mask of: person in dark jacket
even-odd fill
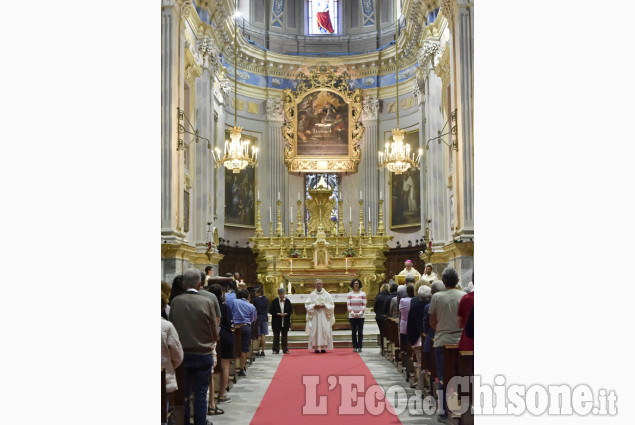
[[[431,288],[425,285],[422,285],[417,292],[417,297],[413,298],[408,315],[407,328],[406,336],[408,341],[412,346],[419,365],[421,365],[421,360],[422,334],[424,333],[423,322],[425,307],[429,304],[431,296]]]
[[[375,313],[375,318],[380,334],[380,338],[381,354],[383,355],[385,350],[384,345],[384,332],[383,330],[385,318],[384,310],[385,306],[385,302],[389,296],[389,285],[385,282],[381,287],[379,292],[375,298],[373,309]]]
[[[384,318],[389,317],[390,317],[390,308],[391,302],[393,298],[397,297],[397,293],[398,285],[395,283],[391,283],[390,286],[390,290],[389,294],[384,303]]]
[[[278,354],[280,347],[280,335],[282,332],[282,347],[283,353],[288,354],[287,337],[290,326],[292,310],[292,306],[290,300],[286,298],[284,288],[278,288],[278,297],[271,302],[269,311],[272,316],[272,320],[271,323],[274,337],[272,350],[274,354]]]
[[[172,285],[169,298],[169,303],[171,304],[174,298],[179,295],[183,294],[185,291],[183,284],[184,284],[184,276],[182,275],[177,275],[174,279]]]
[[[232,313],[225,301],[225,295],[220,285],[215,283],[210,286],[210,292],[216,296],[220,304],[221,315],[221,319],[219,332],[220,340],[221,373],[219,383],[217,403],[224,403],[228,402],[232,399],[225,395],[227,384],[229,380],[229,369],[230,361],[235,357],[234,352],[233,318]],[[223,414],[217,412],[214,414]]]

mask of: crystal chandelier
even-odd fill
[[[415,153],[411,153],[410,145],[403,142],[405,132],[397,128],[392,130],[393,134],[393,143],[386,143],[384,152],[380,151],[378,152],[380,168],[384,167],[394,174],[401,174],[411,168],[416,169],[419,165],[422,150],[420,148],[415,158]]]
[[[213,152],[214,161],[217,167],[223,165],[234,173],[238,173],[248,166],[257,166],[257,158],[258,148],[252,145],[250,153],[250,141],[241,139],[242,128],[237,126],[237,75],[238,71],[237,66],[237,21],[238,13],[236,0],[235,4],[234,29],[234,95],[234,126],[230,128],[230,140],[226,140],[222,159],[220,150],[217,146]]]
[[[386,142],[385,148],[384,152],[378,151],[378,164],[379,168],[385,168],[396,175],[401,174],[411,168],[415,169],[418,168],[422,152],[420,148],[415,158],[415,153],[411,151],[410,145],[404,143],[404,130],[399,129],[399,77],[398,73],[399,69],[398,60],[398,31],[399,27],[397,9],[397,2],[395,2],[395,62],[396,68],[395,72],[396,80],[396,114],[397,128],[392,130],[393,136],[393,143]]]

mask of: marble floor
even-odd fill
[[[269,349],[264,358],[258,357],[247,371],[247,376],[239,379],[238,383],[227,394],[232,400],[227,403],[217,405],[226,412],[222,415],[208,416],[208,421],[216,425],[249,425],[262,399],[283,356],[282,354],[273,355]],[[385,391],[391,386],[396,395],[396,401],[391,400],[391,404],[398,410],[404,410],[398,416],[401,424],[439,423],[436,416],[430,416],[423,414],[420,403],[414,415],[410,413],[408,408],[401,409],[397,407],[407,405],[407,400],[414,401],[418,397],[411,397],[416,393],[399,373],[393,364],[380,355],[378,347],[365,348],[360,355],[378,383]],[[396,421],[390,423],[400,423]]]

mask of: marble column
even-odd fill
[[[214,139],[213,100],[212,88],[213,84],[213,70],[208,66],[203,68],[201,77],[196,79],[196,127],[199,131],[200,136],[209,140],[201,139],[195,146],[193,201],[192,215],[193,227],[193,242],[197,252],[204,252],[206,248],[208,227],[206,222],[211,222],[212,182],[214,175],[212,154],[210,150]]]
[[[457,238],[462,239],[474,238],[474,225],[473,210],[474,202],[473,161],[474,157],[473,144],[473,40],[472,33],[473,11],[473,3],[469,0],[457,0],[452,9],[453,14],[451,27],[451,69],[453,77],[453,109],[458,108],[457,121],[457,136],[459,144],[456,166],[457,205],[459,214],[458,220]]]
[[[161,95],[161,184],[162,188],[161,211],[161,229],[162,241],[169,243],[177,243],[183,238],[176,229],[177,207],[176,197],[180,195],[178,188],[179,179],[175,178],[178,168],[178,161],[180,156],[177,151],[177,128],[178,124],[177,109],[180,99],[179,77],[180,73],[180,29],[177,6],[172,2],[164,0],[161,19],[161,82],[162,86]]]
[[[194,9],[191,0],[163,0],[162,4],[161,45],[162,53],[161,57],[162,99],[161,107],[162,115],[161,131],[162,149],[161,155],[162,183],[162,199],[161,203],[162,215],[162,242],[170,244],[181,244],[186,236],[183,232],[184,217],[183,212],[183,194],[185,186],[183,164],[183,155],[181,150],[177,150],[179,137],[178,128],[179,121],[177,107],[184,108],[184,70],[185,39],[183,35],[184,22]]]
[[[364,227],[368,225],[370,219],[372,223],[372,233],[376,235],[378,218],[378,208],[379,192],[383,187],[379,179],[380,173],[377,166],[378,138],[378,107],[379,103],[377,99],[369,96],[364,101],[363,107],[362,122],[365,128],[361,143],[362,149],[362,156],[360,164],[360,172],[361,176],[360,187],[363,191],[364,209]],[[370,207],[371,214],[368,218],[368,208]],[[383,198],[386,199],[385,193]],[[355,204],[353,208],[355,211]]]
[[[427,177],[428,183],[426,187],[428,191],[427,201],[431,220],[431,236],[434,241],[435,245],[444,245],[451,242],[449,201],[448,174],[447,166],[450,154],[449,147],[445,144],[434,140],[429,143],[429,149],[425,151],[425,165],[427,169]],[[444,123],[444,117],[441,110],[443,92],[441,79],[432,72],[429,72],[429,77],[426,82],[427,89],[426,98],[426,141],[438,136],[438,131],[442,130]]]
[[[213,173],[214,177],[213,184],[215,195],[213,195],[212,205],[213,213],[220,237],[225,237],[224,229],[225,224],[224,220],[225,214],[225,166],[215,168]],[[228,81],[220,82],[221,88],[216,98],[218,102],[218,106],[216,110],[218,116],[214,118],[215,123],[214,130],[216,143],[214,146],[219,147],[222,156],[224,151],[225,131],[225,121],[226,107],[229,103],[229,98],[234,96],[228,87]]]
[[[265,151],[262,156],[266,164],[269,171],[269,176],[262,175],[258,176],[263,186],[268,184],[270,188],[270,197],[263,199],[261,205],[263,217],[268,220],[268,207],[271,206],[274,232],[276,228],[277,200],[278,193],[280,193],[281,207],[281,218],[285,234],[289,234],[289,207],[290,205],[297,209],[297,205],[287,189],[289,185],[289,179],[288,170],[284,162],[283,154],[285,146],[285,142],[282,132],[283,119],[282,110],[282,101],[278,99],[269,99],[267,102],[267,117],[268,115],[267,128],[268,140],[265,146]],[[265,234],[268,234],[268,226],[263,226],[265,228]],[[295,222],[297,221],[294,216],[290,218]],[[262,223],[268,223],[265,219]]]

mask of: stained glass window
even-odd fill
[[[307,0],[308,22],[309,34],[313,35],[338,34],[338,0]]]
[[[331,213],[331,220],[336,224],[338,220],[340,191],[339,186],[339,177],[338,173],[307,173],[305,176],[305,199],[309,199],[309,190],[315,188],[322,176],[323,176],[329,188],[333,189],[333,193],[331,197],[335,199],[335,205]],[[310,215],[305,206],[304,215],[304,226],[306,231]]]

